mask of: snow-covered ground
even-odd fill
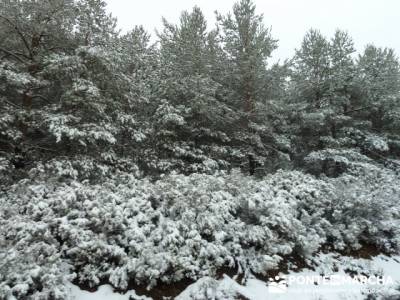
[[[135,291],[130,291],[125,294],[121,294],[114,292],[112,287],[110,285],[106,285],[100,286],[98,290],[93,293],[81,290],[76,286],[71,284],[71,291],[74,299],[79,300],[124,300],[135,299],[139,300],[152,299],[150,298],[136,295]]]
[[[315,264],[314,270],[304,269],[299,272],[291,272],[287,274],[279,274],[279,278],[273,278],[269,283],[253,278],[248,278],[245,283],[240,284],[232,278],[225,275],[223,279],[217,281],[209,277],[204,277],[188,287],[176,298],[177,300],[202,299],[237,299],[238,295],[251,300],[263,300],[267,299],[280,300],[365,300],[368,294],[381,295],[396,295],[400,297],[400,293],[395,288],[400,286],[400,256],[391,257],[380,255],[371,259],[360,259],[332,254],[322,254],[315,257],[310,263]],[[71,292],[75,300],[108,300],[151,299],[143,296],[137,296],[133,290],[123,295],[113,292],[111,286],[102,286],[94,293],[83,291],[71,284]],[[349,273],[354,274],[352,278]],[[400,299],[396,297],[391,299]]]

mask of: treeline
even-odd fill
[[[250,0],[241,0],[233,6],[232,12],[226,15],[217,14],[217,26],[209,28],[199,7],[183,12],[177,25],[164,20],[156,44],[151,44],[149,34],[139,25],[124,35],[118,32],[115,19],[106,12],[106,3],[100,0],[57,0],[51,1],[11,0],[2,2],[0,9],[0,168],[3,184],[22,178],[40,161],[50,165],[49,170],[70,165],[77,171],[66,175],[82,179],[96,179],[118,170],[150,175],[157,175],[175,170],[183,173],[204,172],[240,167],[247,172],[264,174],[280,168],[303,167],[307,165],[304,159],[310,152],[328,149],[359,149],[362,153],[386,163],[396,165],[394,160],[400,153],[399,61],[393,50],[369,45],[357,57],[353,41],[347,32],[339,30],[329,39],[314,29],[307,32],[294,57],[279,63],[271,64],[269,59],[279,43]],[[313,171],[336,174],[339,170],[335,164],[330,172],[324,163],[319,170],[314,161]]]

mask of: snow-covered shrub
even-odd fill
[[[260,245],[266,252],[280,254],[289,254],[295,251],[304,257],[311,254],[324,244],[332,226],[327,219],[332,208],[335,197],[332,186],[311,176],[298,172],[289,172],[279,171],[275,174],[269,176],[258,182],[253,180],[249,182],[247,189],[239,195],[239,199],[241,207],[241,217],[245,219],[247,223],[258,225],[264,232],[264,240]]]
[[[300,222],[307,214],[300,218],[297,212],[300,197],[304,194],[314,193],[318,186],[307,191],[307,187],[299,188],[299,195],[292,195],[293,191],[279,191],[285,184],[278,187],[275,192],[284,195],[281,203],[274,203],[273,185],[282,180],[292,181],[301,174],[294,174],[288,179],[282,174],[280,178],[257,182],[236,172],[231,175],[221,174],[217,176],[196,174],[190,176],[178,175],[169,175],[154,183],[129,176],[115,178],[98,185],[73,181],[66,183],[49,180],[43,183],[28,181],[12,187],[5,200],[18,210],[23,217],[47,226],[47,233],[52,239],[49,243],[59,249],[61,257],[73,266],[79,281],[97,285],[101,280],[109,278],[113,284],[122,288],[126,287],[128,278],[133,278],[140,282],[155,284],[157,280],[169,282],[187,277],[196,278],[207,275],[213,275],[218,268],[228,265],[233,266],[238,263],[257,272],[263,272],[276,266],[281,256],[289,253],[297,246],[307,252],[313,252],[317,246],[306,246],[306,236],[319,230],[308,231]],[[255,201],[260,196],[263,211],[259,214],[245,206],[245,200]],[[253,213],[260,220],[256,222],[246,216]],[[303,232],[303,237],[295,235],[299,230]],[[316,238],[316,244],[325,240]],[[310,224],[314,222],[308,215]],[[287,210],[281,208],[286,204]]]
[[[315,175],[323,174],[329,177],[336,177],[342,174],[348,170],[351,165],[365,162],[372,163],[372,160],[365,156],[361,154],[355,149],[324,149],[326,150],[314,151],[307,155],[304,160],[306,169],[311,173]]]
[[[334,227],[332,241],[334,248],[341,249],[348,247],[358,249],[362,244],[370,243],[386,251],[395,251],[399,249],[400,208],[398,202],[400,198],[400,178],[398,174],[377,164],[371,159],[354,150],[342,149],[328,149],[310,153],[305,160],[309,170],[318,171],[314,173],[329,175],[336,174],[335,178],[326,179],[333,187],[336,197],[330,220]]]
[[[231,279],[225,279],[225,281],[219,281],[213,278],[209,277],[203,277],[193,284],[184,290],[180,295],[175,298],[177,300],[206,300],[210,299],[219,300],[230,300],[237,299],[239,295],[237,290],[232,287]]]
[[[348,173],[338,178],[328,180],[334,185],[338,198],[335,206],[334,219],[336,224],[335,229],[342,235],[344,243],[341,247],[348,247],[359,248],[361,244],[369,243],[373,244],[386,251],[398,251],[400,248],[400,208],[399,204],[400,194],[400,179],[399,175],[389,170],[380,168],[369,163],[358,163],[351,166]],[[336,246],[340,247],[339,242]]]
[[[14,259],[6,253],[15,253],[15,261],[2,264],[2,283],[6,292],[16,291],[18,300],[33,295],[33,291],[46,293],[55,297],[63,292],[59,284],[67,274],[76,274],[76,281],[93,287],[106,280],[123,290],[131,280],[152,286],[160,282],[173,282],[187,277],[195,279],[205,276],[214,276],[221,267],[238,267],[245,272],[263,273],[277,267],[283,257],[294,254],[306,259],[326,244],[335,249],[357,248],[363,243],[374,244],[386,250],[399,249],[399,206],[400,192],[398,175],[373,165],[359,153],[344,152],[345,159],[358,162],[349,163],[348,173],[336,178],[319,179],[298,171],[280,171],[261,179],[243,175],[239,172],[208,174],[169,174],[154,182],[121,172],[102,177],[100,184],[89,180],[78,180],[79,169],[74,161],[54,161],[37,168],[30,178],[9,187],[0,197],[2,209],[0,256]],[[44,272],[34,280],[24,273],[39,266]],[[62,267],[70,265],[70,272]],[[50,173],[49,165],[55,169]],[[37,256],[39,250],[45,252]]]
[[[29,176],[37,178],[41,178],[45,180],[51,178],[54,180],[56,179],[60,181],[68,179],[79,180],[77,181],[89,180],[96,182],[102,182],[104,179],[109,178],[119,172],[128,172],[139,178],[141,174],[136,164],[131,160],[124,159],[117,157],[112,151],[108,152],[102,153],[100,158],[96,159],[92,157],[83,155],[78,155],[72,158],[64,158],[52,159],[46,162],[39,162],[35,164],[33,168],[29,172]]]
[[[34,300],[45,299],[67,299],[67,290],[65,284],[66,280],[72,279],[72,275],[68,275],[68,266],[60,259],[62,254],[59,243],[50,228],[52,226],[47,222],[31,216],[26,216],[18,215],[18,212],[12,209],[8,209],[9,204],[0,199],[0,204],[2,208],[0,215],[0,299],[6,299],[13,296],[17,299],[30,299]],[[43,202],[41,206],[47,206]]]
[[[375,135],[368,135],[365,140],[365,146],[368,150],[372,151],[376,151],[380,153],[389,151],[389,147],[386,139],[382,137]]]

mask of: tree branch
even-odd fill
[[[366,150],[366,151],[380,158],[381,159],[382,159],[388,163],[389,163],[398,167],[400,167],[400,164],[392,160],[390,160],[384,156],[374,151],[367,149]]]
[[[25,37],[20,30],[17,25],[16,25],[10,20],[8,18],[1,15],[0,14],[0,18],[4,19],[6,22],[12,26],[20,37],[29,53],[30,59],[33,60],[33,54],[28,42],[27,41]]]
[[[47,103],[50,103],[50,101],[45,97],[39,94],[35,94],[37,95],[33,95],[32,98],[39,98],[43,100]]]
[[[17,108],[22,109],[22,107],[5,99],[1,99],[8,104]]]
[[[59,152],[53,149],[48,148],[34,145],[29,143],[26,144],[30,147],[26,149],[28,150],[33,149],[38,149],[51,152],[56,153],[57,153]]]
[[[352,110],[345,112],[345,115],[355,112],[356,112],[372,108],[375,106],[373,105],[369,105],[371,106],[368,106]]]
[[[5,49],[0,47],[0,51],[5,52],[3,53],[8,54],[5,56],[11,56],[13,57],[22,63],[26,64],[26,61],[22,59],[22,58],[17,55],[19,54],[13,53]]]

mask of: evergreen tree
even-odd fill
[[[105,3],[101,1],[9,1],[7,5],[2,5],[0,13],[1,38],[2,60],[0,67],[1,128],[5,129],[1,133],[2,146],[9,150],[7,156],[15,161],[15,157],[26,162],[18,166],[23,167],[42,157],[53,157],[59,155],[86,155],[90,158],[101,159],[112,156],[115,150],[120,151],[119,137],[127,133],[126,128],[128,124],[132,127],[129,144],[137,144],[137,136],[132,133],[137,127],[135,116],[139,109],[137,105],[145,88],[139,88],[143,81],[133,79],[134,74],[125,75],[129,52],[120,52],[122,41],[115,30],[115,20],[105,12]],[[144,64],[144,59],[139,54],[130,58],[137,65]]]
[[[354,79],[356,75],[355,65],[352,56],[355,53],[354,42],[346,31],[337,30],[331,40],[329,47],[330,71],[330,103],[332,107],[334,107],[335,112],[346,113],[349,109],[351,98],[354,93]]]
[[[231,128],[228,124],[232,122],[233,111],[224,103],[223,98],[218,96],[223,86],[213,78],[217,77],[221,52],[218,44],[216,32],[207,30],[207,24],[203,14],[197,6],[191,12],[183,11],[178,25],[171,24],[164,19],[164,30],[159,34],[160,42],[160,61],[161,81],[157,93],[161,102],[156,112],[154,121],[156,142],[159,155],[167,158],[163,164],[175,168],[194,170],[209,169],[203,163],[209,158],[216,158],[222,155],[210,149],[223,145],[228,138],[225,132]],[[220,163],[225,164],[222,158]]]
[[[294,73],[293,78],[300,101],[304,100],[309,106],[311,110],[319,109],[327,104],[327,97],[329,89],[330,59],[329,61],[329,42],[318,30],[312,29],[307,32],[302,42],[301,48],[297,50],[294,60]]]
[[[222,36],[223,48],[226,53],[228,61],[227,71],[229,75],[225,84],[234,92],[234,96],[238,106],[246,113],[247,117],[251,117],[254,112],[256,102],[261,101],[263,82],[268,59],[273,51],[277,46],[277,41],[272,38],[270,28],[266,28],[263,23],[263,15],[256,15],[255,6],[251,0],[242,0],[233,6],[233,15],[229,14],[225,16],[216,15],[222,30]]]
[[[400,83],[400,67],[398,59],[392,49],[384,48],[379,48],[369,44],[365,49],[364,53],[358,57],[357,64],[357,80],[362,92],[360,100],[357,108],[357,112],[373,122],[373,126],[375,130],[381,130],[385,125],[385,121],[397,119],[396,114],[391,114],[391,110],[397,111],[399,101]],[[389,118],[385,120],[386,116]]]

